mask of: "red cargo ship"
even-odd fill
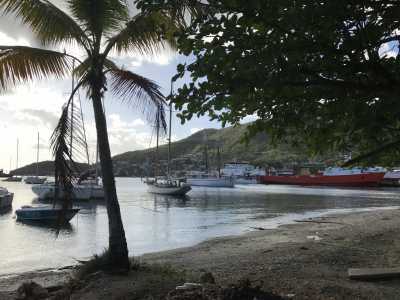
[[[323,174],[311,175],[286,175],[281,176],[277,175],[268,175],[259,177],[259,182],[263,184],[284,184],[291,185],[314,186],[339,186],[362,187],[378,186],[383,179],[386,171],[378,171],[364,172],[366,171],[352,172],[348,171],[346,172],[324,172]]]

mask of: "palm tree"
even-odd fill
[[[162,48],[166,42],[173,43],[173,36],[169,30],[175,28],[175,24],[165,15],[155,12],[130,16],[128,6],[124,0],[69,0],[65,11],[46,0],[0,0],[0,12],[16,15],[25,25],[29,26],[44,48],[16,46],[0,46],[0,92],[21,82],[38,79],[68,76],[72,72],[78,79],[69,99],[63,108],[60,120],[53,134],[51,141],[56,163],[56,180],[69,188],[73,179],[71,164],[67,162],[73,160],[69,143],[71,129],[76,117],[72,109],[73,97],[80,89],[84,89],[92,103],[94,112],[101,167],[107,207],[109,234],[109,262],[112,267],[129,270],[128,250],[116,190],[106,120],[102,104],[105,92],[109,89],[116,96],[124,100],[132,100],[141,107],[151,122],[156,115],[159,107],[165,101],[158,85],[146,78],[117,66],[109,56],[129,51],[141,54],[152,54]],[[84,54],[84,58],[79,58],[58,49],[67,46],[80,47]],[[75,142],[82,142],[78,132],[74,138]]]

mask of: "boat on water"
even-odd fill
[[[187,174],[187,183],[192,186],[215,187],[220,187],[233,188],[235,184],[235,180],[233,176],[221,176],[210,174],[206,172],[191,172]]]
[[[29,176],[24,179],[25,183],[30,184],[42,184],[48,179],[45,177],[40,177],[38,176],[39,172],[39,144],[40,136],[39,138],[39,133],[38,131],[37,138],[37,152],[36,171],[36,175],[34,176]]]
[[[45,177],[33,176],[30,176],[26,177],[24,181],[26,182],[24,183],[31,184],[42,184],[48,179]]]
[[[324,172],[313,175],[270,175],[260,176],[259,179],[260,183],[267,184],[284,184],[291,185],[314,186],[337,186],[360,187],[365,187],[378,186],[384,178],[386,171],[384,168],[376,167],[378,168],[369,168],[365,169],[359,168],[346,169],[342,168],[327,168]]]
[[[28,206],[23,206],[15,211],[18,221],[23,221],[46,222],[55,222],[62,221],[63,223],[67,223],[79,212],[79,208],[67,208],[63,213],[63,209],[59,207],[47,206],[40,206],[36,207]]]
[[[13,176],[9,177],[3,180],[3,181],[10,182],[21,182],[23,178],[20,176]]]
[[[0,178],[7,178],[11,176],[10,174],[6,173],[5,173],[3,169],[0,169]]]
[[[388,186],[399,187],[400,185],[400,168],[396,168],[391,170],[390,170],[387,172],[386,172],[384,177],[381,183],[382,186]]]
[[[258,184],[258,176],[265,176],[265,170],[256,167],[247,162],[231,162],[225,164],[220,173],[224,176],[233,176],[235,184]]]
[[[58,188],[58,197],[63,198],[65,197],[64,189],[62,187],[57,187],[54,182],[46,183],[32,186],[32,191],[37,195],[40,200],[54,199],[56,194],[56,189]],[[91,199],[92,193],[93,188],[89,185],[83,184],[74,184],[72,190],[72,194],[71,196],[72,200],[77,200],[82,201]]]
[[[183,196],[191,190],[191,186],[185,182],[187,180],[185,179],[156,178],[158,179],[152,180],[148,180],[146,181],[148,189],[148,192],[155,194],[166,195]]]
[[[147,189],[149,193],[163,195],[182,196],[186,195],[191,189],[190,185],[186,183],[186,178],[172,178],[170,173],[171,147],[172,116],[172,107],[170,102],[169,109],[169,123],[168,152],[167,173],[167,177],[157,177],[158,167],[156,165],[155,172],[156,176],[152,179],[146,179],[145,182],[147,185]],[[159,136],[159,133],[162,120],[161,119],[164,107],[161,104],[158,108],[156,123],[156,161],[158,165]],[[171,81],[171,95],[172,97],[173,87]]]
[[[0,187],[0,210],[4,210],[11,207],[12,205],[13,198],[14,194],[9,192],[6,188]]]

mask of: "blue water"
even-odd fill
[[[252,227],[260,227],[273,228],[281,224],[288,224],[295,220],[323,214],[400,206],[400,194],[396,188],[356,189],[320,188],[267,185],[238,186],[232,189],[216,188],[195,188],[183,199],[166,196],[156,196],[146,192],[146,186],[134,178],[117,178],[117,187],[130,255],[136,255],[157,251],[189,246],[213,237],[239,234],[250,231]],[[0,184],[15,193],[12,211],[0,215],[0,275],[31,270],[64,266],[75,263],[77,259],[83,259],[100,252],[107,246],[108,234],[106,209],[103,203],[94,201],[79,204],[81,210],[68,227],[63,228],[57,238],[54,230],[48,227],[34,226],[16,222],[14,210],[23,205],[38,204],[29,186],[23,183],[8,183],[4,182]]]

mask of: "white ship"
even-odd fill
[[[265,171],[250,164],[246,162],[231,162],[225,164],[223,169],[221,169],[221,175],[226,176],[233,177],[235,184],[257,184],[257,176],[265,176]]]
[[[210,174],[206,172],[195,172],[193,171],[187,174],[187,184],[191,185],[192,186],[215,187],[222,187],[233,188],[235,183],[234,181],[234,177],[230,176],[221,176]]]

